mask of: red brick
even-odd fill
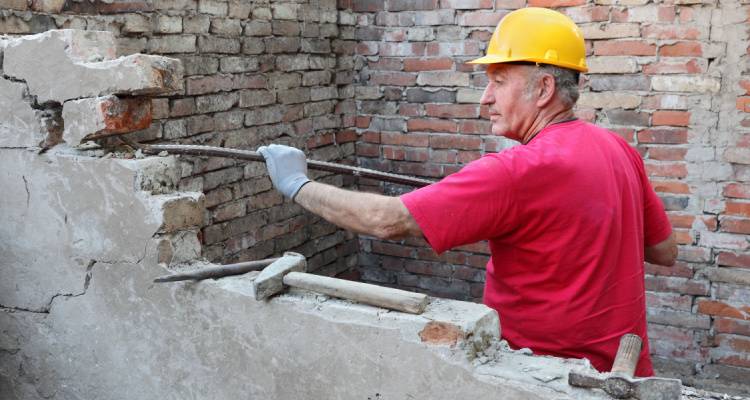
[[[385,2],[381,0],[351,0],[352,11],[357,12],[370,12],[385,11]]]
[[[387,159],[396,160],[405,160],[405,153],[404,149],[400,147],[388,146],[382,146],[383,154],[383,158]]]
[[[456,105],[452,104],[447,105],[441,104],[425,104],[425,112],[427,116],[443,118],[479,118],[479,105],[468,104],[464,105],[460,104]]]
[[[233,86],[233,77],[230,75],[211,75],[213,76],[199,77],[188,77],[186,80],[186,93],[189,95],[213,93],[232,90]]]
[[[610,130],[615,133],[623,139],[629,143],[633,143],[635,136],[635,130],[630,128],[611,128]],[[594,111],[592,119],[587,121],[594,122],[596,116]]]
[[[379,57],[377,61],[369,61],[368,64],[369,69],[374,70],[399,71],[401,71],[403,64],[401,58]]]
[[[723,194],[725,197],[736,198],[750,199],[750,184],[731,183],[724,186]]]
[[[477,151],[460,151],[458,154],[458,162],[462,164],[467,164],[480,158],[481,156],[481,152]]]
[[[324,133],[322,134],[318,134],[308,139],[306,144],[308,149],[312,149],[320,147],[329,145],[334,143],[334,137],[333,133]]]
[[[745,112],[750,112],[750,96],[744,96],[742,97],[738,97],[736,101],[736,109]]]
[[[600,40],[594,42],[594,55],[610,55],[623,56],[627,55],[640,56],[652,56],[656,55],[656,45],[645,43],[641,40]]]
[[[746,336],[750,336],[750,321],[740,320],[729,318],[715,318],[714,323],[714,327],[717,333],[726,333],[739,335]]]
[[[651,180],[651,184],[656,192],[666,193],[685,194],[689,194],[690,190],[689,186],[685,183],[677,181],[667,181]]]
[[[733,201],[727,201],[725,208],[725,213],[729,215],[737,215],[741,216],[750,217],[750,203],[744,203]]]
[[[108,96],[99,105],[100,110],[104,118],[105,127],[103,131],[107,133],[126,133],[144,129],[150,126],[152,119],[151,100],[147,98],[121,98],[114,96]]]
[[[457,163],[457,152],[453,150],[432,150],[429,155],[429,161],[437,163]]]
[[[743,234],[750,234],[750,219],[742,218],[734,218],[729,217],[721,219],[720,231],[725,232]]]
[[[406,162],[394,162],[394,169],[396,173],[419,176],[434,177],[442,177],[444,174],[443,168],[439,165],[422,163]]]
[[[358,55],[369,56],[378,54],[378,46],[376,42],[361,42],[356,44],[355,49],[355,53]]]
[[[403,60],[403,69],[408,72],[436,70],[451,70],[453,66],[453,60],[449,58],[430,58],[426,59],[418,58],[407,58]]]
[[[686,229],[692,228],[693,223],[696,217],[693,215],[678,214],[674,213],[669,213],[668,215],[671,225],[676,228],[688,228]]]
[[[662,61],[644,65],[643,68],[643,73],[647,75],[670,74],[699,74],[705,72],[698,60],[694,59],[686,61]]]
[[[680,111],[663,111],[655,111],[652,115],[652,125],[657,126],[661,125],[680,126],[688,126],[690,121],[690,112]]]
[[[357,116],[356,121],[356,127],[361,129],[365,129],[369,127],[372,117],[366,116]]]
[[[641,38],[658,39],[671,39],[694,40],[700,39],[701,31],[697,28],[689,26],[655,24],[653,25],[646,25],[641,28]]]
[[[416,131],[425,132],[436,132],[453,133],[457,132],[457,123],[452,121],[440,119],[430,119],[421,118],[417,119],[411,119],[407,121],[407,130],[410,132]]]
[[[661,276],[677,277],[686,278],[692,278],[694,273],[693,269],[687,264],[683,262],[679,262],[672,266],[662,266],[654,264],[645,263],[645,272],[650,275]]]
[[[646,129],[638,132],[638,139],[639,143],[651,143],[674,144],[686,144],[688,137],[687,130],[683,129],[672,130],[668,129]]]
[[[698,307],[697,312],[701,314],[745,320],[750,319],[750,314],[728,304],[719,301],[703,299],[699,299],[698,302]]]
[[[741,253],[723,252],[719,252],[716,259],[718,265],[723,266],[727,266],[741,268],[750,268],[750,253]]]
[[[388,145],[400,145],[418,147],[427,147],[429,143],[429,136],[425,134],[413,134],[415,133],[406,134],[386,132],[382,132],[380,138],[382,143]]]
[[[745,90],[745,94],[746,94],[750,95],[750,80],[744,79],[740,81],[740,86]]]
[[[360,138],[361,138],[361,142],[372,143],[380,143],[380,132],[366,131],[362,132]]]
[[[405,160],[407,161],[420,162],[424,162],[428,160],[429,156],[429,150],[426,148],[413,148],[407,147],[404,148],[405,152]]]
[[[534,7],[543,7],[550,8],[567,7],[578,6],[586,4],[586,0],[529,0],[527,5]]]
[[[481,148],[481,138],[472,136],[452,135],[448,135],[444,136],[430,136],[430,147],[435,148],[461,149],[462,150],[475,150]]]
[[[507,12],[475,11],[477,12],[467,12],[462,15],[459,24],[463,26],[482,26],[495,27],[502,18]]]
[[[459,121],[458,132],[462,134],[475,134],[486,135],[491,134],[491,122],[483,120],[463,120]]]
[[[415,249],[411,247],[404,246],[399,244],[389,243],[378,241],[372,241],[372,251],[375,253],[389,255],[398,257],[409,258],[413,258]]]
[[[646,292],[646,302],[649,307],[669,308],[679,310],[690,311],[692,306],[692,296],[669,293],[662,293]]]
[[[403,103],[399,105],[398,113],[403,116],[416,117],[424,115],[422,111],[422,106],[418,104],[414,104]]]
[[[677,244],[689,245],[694,243],[695,239],[692,234],[690,230],[678,229],[673,230],[673,231]]]
[[[750,358],[746,358],[750,353],[750,338],[745,338],[737,336],[720,334],[716,336],[716,341],[719,346],[722,347],[726,346],[744,355],[746,359],[747,365],[742,365],[750,367]]]
[[[335,133],[335,142],[338,144],[353,142],[357,142],[357,133],[351,129],[340,131]]]
[[[463,339],[464,335],[460,328],[455,325],[446,322],[430,321],[425,326],[422,331],[419,332],[419,336],[422,342],[434,345],[446,345],[453,346],[461,339]]]
[[[668,161],[679,161],[684,160],[687,150],[686,148],[679,148],[668,146],[661,146],[657,147],[653,146],[651,147],[647,147],[648,153],[648,158],[653,160]]]
[[[356,153],[358,156],[373,157],[380,157],[380,146],[375,144],[361,143],[356,144]]]
[[[659,56],[666,57],[686,57],[691,56],[702,57],[702,47],[700,42],[685,41],[687,42],[679,42],[669,45],[664,45],[660,47],[658,52]]]
[[[659,6],[658,13],[658,18],[659,22],[673,22],[676,17],[676,11],[674,6]]]
[[[370,78],[370,83],[377,85],[408,86],[412,86],[416,83],[417,75],[415,74],[403,72],[384,72],[382,73],[371,73]]]

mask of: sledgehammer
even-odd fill
[[[586,374],[573,371],[569,373],[569,385],[588,388],[600,388],[613,397],[618,399],[633,398],[644,400],[677,400],[681,398],[681,381],[677,379],[659,378],[655,377],[645,378],[634,378],[634,372],[640,355],[642,340],[637,334],[625,334],[621,339],[611,372],[607,374]]]
[[[428,299],[426,295],[380,286],[305,273],[306,267],[305,257],[297,253],[287,252],[280,258],[262,270],[253,283],[256,300],[262,300],[282,291],[287,286],[318,292],[335,297],[342,298],[380,307],[415,314],[421,314],[427,305]]]

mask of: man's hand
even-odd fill
[[[298,149],[291,147],[282,145],[270,144],[272,145],[259,147],[258,152],[265,158],[268,173],[275,188],[285,196],[293,200],[303,185],[311,181],[306,175],[307,171],[307,162],[304,153]]]

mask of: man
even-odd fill
[[[636,374],[640,376],[653,375],[647,339],[643,261],[672,266],[676,256],[676,247],[663,206],[651,187],[639,154],[617,135],[574,117],[579,72],[586,72],[584,41],[576,25],[562,14],[547,9],[527,8],[514,11],[502,19],[491,39],[486,56],[472,62],[486,65],[488,82],[480,102],[489,109],[493,133],[519,141],[522,145],[484,156],[437,183],[396,198],[344,190],[307,179],[304,153],[294,148],[272,145],[261,149],[276,188],[308,210],[346,229],[386,239],[423,235],[437,253],[465,244],[488,239],[492,256],[487,266],[484,303],[499,311],[503,336],[513,348],[528,347],[538,354],[589,359],[599,371],[610,371],[621,335],[633,332],[645,339]]]

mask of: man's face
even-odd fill
[[[538,108],[527,90],[527,84],[532,66],[509,64],[491,64],[486,71],[488,83],[481,98],[480,103],[488,107],[493,134],[506,137],[513,140],[522,141],[526,130],[530,128],[534,118],[538,113]]]

